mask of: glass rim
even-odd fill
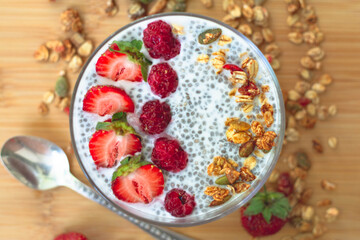
[[[198,14],[181,12],[172,12],[170,13],[162,13],[144,17],[128,24],[122,27],[110,35],[101,43],[97,47],[88,58],[81,70],[78,76],[72,95],[70,109],[69,121],[71,140],[76,158],[84,174],[92,186],[99,194],[103,198],[116,209],[122,211],[128,215],[146,222],[153,224],[170,227],[186,227],[195,226],[208,223],[224,217],[229,214],[235,211],[248,202],[263,186],[273,170],[281,153],[285,131],[285,110],[282,92],[277,78],[270,64],[263,54],[257,47],[257,46],[241,33],[234,28],[216,19]],[[271,163],[267,171],[259,182],[248,195],[243,198],[242,200],[222,211],[218,211],[218,213],[201,221],[193,221],[176,223],[170,222],[163,222],[148,218],[132,213],[121,207],[108,198],[97,186],[91,178],[85,168],[80,158],[75,141],[73,121],[74,105],[79,84],[89,64],[101,48],[113,37],[126,29],[146,20],[169,16],[178,16],[193,17],[202,19],[216,23],[230,30],[243,39],[258,55],[262,61],[262,64],[266,64],[266,69],[268,70],[275,85],[278,96],[281,117],[280,122],[280,132],[278,136],[277,148]]]

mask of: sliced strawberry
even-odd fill
[[[140,139],[135,135],[129,133],[123,136],[117,136],[114,130],[107,131],[99,130],[94,133],[89,143],[89,147],[90,153],[97,167],[107,167],[105,168],[113,167],[115,164],[117,162],[124,157],[129,155],[133,155],[136,153],[141,151],[142,147]]]
[[[126,93],[125,91],[119,88],[111,86],[95,86],[89,89],[84,98],[83,103],[83,110],[87,112],[95,113],[101,116],[118,112],[134,112],[134,104],[130,97]]]
[[[65,233],[57,236],[54,240],[87,240],[86,236],[83,235],[83,234],[75,232],[67,232],[69,233]]]
[[[164,187],[164,180],[163,175],[160,169],[153,165],[145,162],[140,162],[140,163],[123,165],[115,172],[113,176],[112,189],[115,196],[120,200],[131,203],[150,203],[155,197],[160,195],[163,191]]]
[[[98,60],[96,64],[96,71],[99,75],[110,79],[115,81],[122,80],[126,80],[136,82],[141,82],[142,80],[141,65],[134,62],[130,61],[127,55],[123,53],[115,52],[120,50],[117,44],[113,43],[110,48],[116,51],[112,51],[109,49],[103,54],[101,56]]]

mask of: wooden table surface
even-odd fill
[[[322,239],[359,239],[360,231],[360,143],[360,2],[356,0],[309,0],[315,7],[320,20],[320,25],[326,36],[326,40],[323,46],[326,52],[324,70],[334,76],[335,82],[320,99],[324,105],[336,104],[338,108],[338,115],[325,122],[320,122],[313,131],[303,131],[300,142],[286,147],[285,154],[301,148],[307,150],[314,164],[306,181],[316,192],[310,202],[329,197],[340,210],[339,221],[328,225],[329,231]],[[36,62],[32,56],[35,49],[46,40],[61,38],[59,14],[68,7],[74,7],[79,10],[85,22],[85,32],[97,45],[110,34],[129,22],[126,12],[129,1],[118,0],[120,8],[119,14],[112,18],[102,17],[99,13],[104,1],[77,1],[61,0],[51,3],[47,0],[26,0],[10,1],[0,0],[0,147],[9,138],[15,135],[34,135],[49,139],[64,148],[69,145],[70,137],[67,115],[52,107],[50,114],[44,117],[38,114],[37,107],[42,98],[43,93],[53,87],[59,71],[65,66],[61,63],[57,64],[44,64]],[[0,167],[0,240],[36,239],[41,240],[50,240],[57,234],[67,231],[82,231],[90,240],[135,239],[152,239],[149,236],[128,222],[100,206],[65,188],[60,188],[44,192],[36,191],[26,188]],[[272,27],[276,33],[276,38],[283,51],[281,58],[282,64],[281,70],[277,73],[282,89],[291,89],[298,78],[295,73],[299,66],[299,60],[307,46],[297,47],[287,42],[287,33],[285,4],[283,0],[273,0],[266,3],[271,15]],[[221,220],[200,226],[175,229],[196,239],[252,239],[240,226],[238,210]],[[190,0],[188,11],[214,17],[220,19],[224,16],[220,0],[215,0],[215,6],[210,10],[203,8],[199,1]],[[334,192],[326,192],[321,189],[319,183],[322,178],[333,180],[338,186]],[[325,146],[325,153],[317,154],[311,148],[311,140],[317,136]],[[71,161],[71,172],[83,182],[87,181],[74,157]],[[334,150],[327,148],[326,141],[329,136],[336,136],[339,140],[338,148]],[[295,233],[293,228],[286,226],[279,234],[263,239],[279,239],[283,236]],[[70,75],[72,87],[76,80],[76,75]]]

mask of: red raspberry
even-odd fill
[[[167,63],[161,63],[156,65],[152,66],[150,73],[149,72],[148,82],[150,86],[151,90],[154,94],[159,96],[162,98],[168,97],[171,93],[175,92],[178,85],[178,78],[177,74],[174,69],[172,69],[170,65]]]
[[[173,189],[167,193],[165,199],[165,210],[171,214],[172,216],[179,217],[183,217],[187,215],[191,214],[196,204],[194,197],[183,190],[181,189]]]
[[[143,131],[147,133],[152,135],[154,134],[158,134],[164,131],[168,125],[171,120],[172,115],[171,114],[170,107],[167,103],[163,102],[162,104],[159,100],[154,100],[146,103],[144,105],[142,109],[142,112],[140,116],[141,127]]]
[[[258,95],[260,94],[260,90],[258,88],[253,82],[248,81],[242,85],[238,90],[240,94],[245,95],[251,96],[253,98]]]
[[[289,196],[293,191],[293,186],[291,182],[289,173],[288,172],[284,172],[282,173],[281,173],[278,179],[277,184],[277,191],[284,193],[285,196]]]
[[[184,169],[187,165],[188,160],[188,156],[186,152],[182,148],[177,140],[172,140],[164,137],[160,137],[155,141],[154,148],[152,154],[152,160],[154,164],[158,166],[158,167],[167,171],[174,172],[178,172]]]
[[[171,26],[162,20],[158,20],[149,24],[143,33],[143,40],[144,44],[148,51],[151,57],[157,59],[163,57],[166,61],[176,56],[180,53],[181,45],[178,39],[173,36]]]

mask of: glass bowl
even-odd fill
[[[132,216],[154,224],[175,227],[179,227],[192,226],[207,223],[223,217],[239,208],[245,204],[260,190],[272,171],[276,163],[281,151],[285,129],[285,113],[282,95],[278,81],[270,65],[267,60],[260,51],[250,40],[233,28],[217,20],[204,16],[188,13],[166,13],[146,17],[131,23],[121,28],[102,42],[92,54],[87,61],[78,77],[73,93],[70,112],[70,125],[71,137],[75,154],[84,173],[92,185],[104,199],[108,200],[114,207],[122,210]],[[97,170],[90,156],[88,146],[88,141],[94,130],[95,123],[93,123],[91,116],[82,111],[82,103],[83,97],[88,89],[93,85],[106,84],[116,85],[118,82],[115,83],[109,80],[104,80],[97,76],[95,70],[95,64],[100,55],[103,53],[114,40],[126,39],[129,33],[136,35],[137,39],[142,39],[142,31],[148,23],[160,19],[179,25],[187,23],[186,29],[194,36],[202,30],[209,28],[219,27],[223,29],[223,34],[229,35],[235,38],[234,45],[239,43],[239,48],[249,52],[251,57],[255,58],[259,64],[259,73],[264,81],[273,88],[273,95],[270,99],[276,107],[274,109],[274,128],[278,136],[276,140],[276,145],[268,155],[267,160],[262,163],[263,167],[259,168],[256,180],[251,183],[251,187],[245,192],[237,195],[224,204],[214,208],[203,207],[200,203],[196,214],[192,214],[182,218],[176,218],[165,212],[162,206],[158,213],[152,212],[138,204],[130,204],[119,201],[111,194],[109,175],[117,168]],[[211,183],[207,183],[203,186],[201,186],[197,189],[203,189],[191,193],[202,197],[204,188]],[[204,172],[211,159],[206,159],[201,167]],[[191,48],[189,45],[182,46],[182,51]],[[194,23],[200,23],[204,25],[195,27]],[[193,70],[187,69],[188,75]],[[174,58],[173,65],[176,64],[176,58]],[[102,117],[101,121],[107,119]],[[160,202],[153,204],[161,204],[161,199]],[[143,148],[143,152],[147,150]]]

